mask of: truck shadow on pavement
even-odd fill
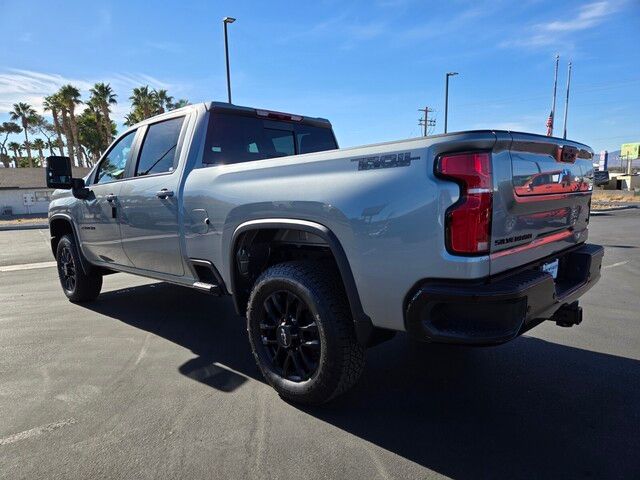
[[[366,370],[360,383],[352,390],[328,405],[311,408],[294,407],[411,461],[452,478],[640,478],[640,361],[576,348],[525,336],[503,346],[490,348],[470,348],[417,344],[400,334],[394,340],[368,350]],[[197,357],[177,368],[182,374],[220,390],[230,392],[249,379],[263,381],[254,363],[247,341],[244,320],[238,317],[229,298],[213,298],[191,290],[158,283],[104,293],[87,308],[167,339],[191,350]]]

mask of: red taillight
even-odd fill
[[[447,210],[446,227],[447,248],[454,254],[485,254],[489,252],[491,228],[493,182],[491,170],[491,158],[488,152],[454,154],[442,156],[439,160],[437,171],[439,175],[455,181],[461,186],[461,195],[459,201]]]

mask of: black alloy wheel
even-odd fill
[[[293,293],[288,291],[277,291],[266,298],[263,303],[260,327],[262,344],[275,372],[285,379],[295,382],[305,381],[312,377],[318,368],[321,350],[321,342],[316,322],[310,308],[303,300]]]
[[[90,301],[94,300],[100,293],[102,285],[102,276],[98,269],[89,266],[85,272],[79,252],[74,239],[72,235],[64,235],[60,239],[56,247],[56,256],[58,276],[65,295],[70,301],[78,303]]]
[[[64,246],[61,250],[59,255],[58,266],[59,275],[61,283],[65,291],[70,292],[75,292],[77,283],[76,266],[70,249],[68,246]]]
[[[247,307],[247,329],[252,352],[259,368],[265,379],[281,396],[289,401],[310,405],[317,405],[328,401],[345,392],[356,383],[364,367],[364,347],[357,342],[348,300],[336,268],[329,262],[300,260],[275,264],[266,269],[254,283]]]

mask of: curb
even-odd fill
[[[49,228],[49,224],[27,224],[23,225],[17,224],[12,225],[0,225],[0,231],[23,230],[48,229]]]
[[[605,209],[591,210],[590,215],[596,215],[599,213],[604,213],[614,211],[624,210],[631,209],[635,209],[639,208],[638,205],[625,205],[627,206],[613,207],[607,208]]]

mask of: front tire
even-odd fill
[[[65,235],[59,240],[56,251],[56,257],[58,273],[61,285],[65,294],[70,301],[76,303],[88,302],[94,300],[100,293],[102,285],[102,275],[95,273],[85,274],[80,261],[79,251],[74,239],[71,235]]]
[[[302,404],[322,404],[345,392],[357,382],[364,368],[364,348],[357,342],[348,303],[337,272],[329,266],[305,261],[298,261],[274,265],[265,271],[256,281],[249,300],[247,312],[247,327],[252,350],[257,364],[268,383],[285,399]]]

